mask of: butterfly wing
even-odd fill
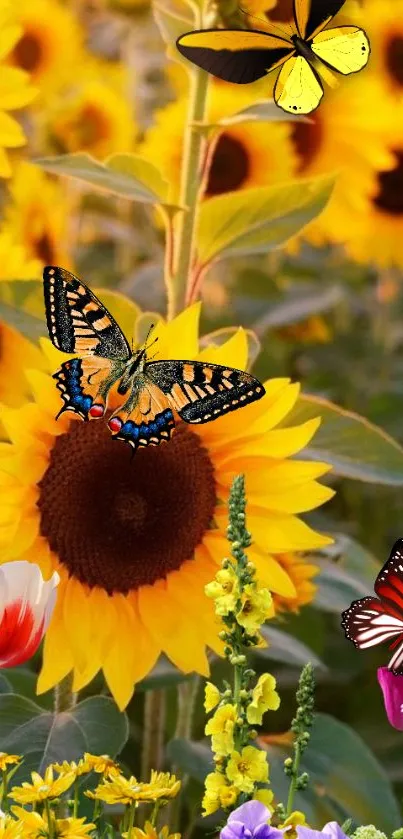
[[[403,541],[399,539],[394,545],[389,558],[378,575],[374,587],[378,598],[367,597],[354,601],[349,608],[342,615],[342,624],[347,638],[353,642],[359,649],[365,649],[386,641],[394,640],[392,647],[398,646],[388,665],[394,672],[401,672],[403,661]]]
[[[294,15],[299,34],[303,40],[312,38],[325,27],[340,10],[344,4],[345,0],[294,0]]]
[[[242,371],[218,365],[195,361],[157,361],[146,364],[146,376],[165,394],[169,404],[186,423],[204,423],[215,419],[219,416],[239,408],[262,397],[265,392],[263,385],[251,375]]]
[[[56,348],[68,353],[76,353],[81,355],[90,354],[106,358],[123,360],[130,358],[131,350],[120,328],[112,316],[88,287],[72,274],[64,269],[48,265],[43,272],[45,304],[48,329],[50,337]]]
[[[72,411],[80,416],[85,420],[98,418],[102,417],[106,409],[108,391],[113,383],[121,374],[118,364],[110,359],[89,356],[82,358],[75,358],[63,363],[57,372],[53,376],[56,380],[56,385],[61,394],[63,404],[58,416],[66,411]]]
[[[323,95],[323,87],[318,75],[303,56],[297,56],[289,59],[282,68],[276,81],[273,94],[276,103],[285,111],[290,113],[307,114],[315,110],[318,106]]]
[[[332,68],[345,75],[359,71],[367,64],[370,53],[370,47],[368,39],[364,31],[356,26],[341,26],[341,27],[329,29],[319,33],[313,40],[311,46],[314,53],[324,62]]]
[[[170,439],[175,423],[173,413],[166,395],[155,385],[150,382],[146,382],[120,409],[113,414],[108,423],[110,429],[115,439],[127,442],[136,450],[149,445],[157,445]]]
[[[180,53],[193,63],[217,77],[228,82],[243,84],[251,83],[264,76],[270,71],[284,62],[294,51],[292,43],[285,39],[262,32],[251,30],[219,30],[215,29],[190,32],[183,35],[177,40],[177,47]]]

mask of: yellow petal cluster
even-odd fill
[[[215,812],[221,807],[226,808],[233,806],[236,802],[240,791],[234,786],[229,784],[225,776],[219,772],[214,772],[207,775],[205,782],[205,792],[202,803],[203,811],[203,815],[207,816]]]
[[[175,776],[168,773],[158,772],[152,771],[149,784],[140,782],[133,776],[127,779],[122,775],[113,773],[110,778],[106,778],[96,787],[95,791],[85,793],[88,797],[103,801],[108,804],[130,804],[133,802],[154,802],[158,800],[172,798],[176,796],[179,791],[181,783]]]
[[[205,699],[204,706],[206,713],[210,713],[218,704],[220,700],[220,693],[218,689],[215,685],[208,681],[205,686]]]
[[[249,793],[253,791],[256,782],[264,782],[268,780],[268,765],[266,752],[253,746],[247,746],[243,748],[241,753],[234,751],[231,756],[226,768],[226,774],[228,778],[239,791]]]
[[[21,807],[13,806],[12,811],[18,820],[15,824],[21,824],[24,839],[40,839],[49,835],[49,824],[46,810],[41,816],[38,812],[28,811]],[[79,818],[70,817],[62,819],[54,819],[54,823],[52,823],[53,835],[60,839],[85,839],[95,828],[95,824],[86,822],[85,818]],[[3,839],[14,839],[14,837],[10,836]]]
[[[8,765],[18,764],[22,759],[20,755],[9,754],[4,752],[0,752],[0,771],[5,771]]]
[[[123,839],[180,839],[181,834],[177,833],[170,834],[168,826],[164,826],[159,830],[148,821],[146,821],[143,829],[136,827],[131,828],[130,830],[122,833]]]
[[[74,771],[67,771],[64,775],[54,779],[54,775],[52,766],[48,766],[43,777],[36,772],[31,772],[32,783],[24,781],[21,786],[16,786],[11,789],[9,795],[13,800],[23,804],[32,803],[36,803],[57,798],[71,786],[75,779],[75,775]]]
[[[205,586],[205,591],[206,595],[215,601],[215,610],[218,615],[225,616],[235,609],[236,604],[239,597],[239,586],[237,576],[231,567],[218,571],[213,581]]]
[[[261,725],[263,714],[268,710],[278,710],[280,703],[280,698],[275,689],[276,685],[276,680],[270,673],[265,673],[260,676],[257,683],[252,692],[252,698],[247,709],[247,720],[252,725]]]
[[[273,602],[272,597],[268,589],[264,589],[256,590],[255,586],[251,585],[246,585],[241,597],[241,609],[237,612],[236,617],[237,623],[242,626],[252,635],[258,632],[261,626],[268,618],[273,616]]]
[[[211,735],[212,741],[212,748],[216,755],[221,756],[225,756],[231,754],[234,748],[234,728],[237,717],[237,710],[234,704],[225,704],[218,708],[214,715],[206,724],[205,731],[206,735]]]

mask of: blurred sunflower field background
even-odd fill
[[[291,118],[273,105],[271,77],[244,87],[217,81],[191,66],[174,48],[177,37],[190,29],[220,25],[266,27],[293,17],[289,0],[244,0],[242,13],[236,0],[0,0],[0,436],[0,570],[15,561],[36,564],[47,582],[59,574],[56,604],[41,651],[17,666],[8,665],[0,639],[0,749],[9,755],[15,785],[39,770],[54,799],[90,771],[93,791],[103,774],[102,800],[113,807],[137,800],[129,782],[105,780],[116,756],[128,775],[143,781],[144,801],[169,798],[170,831],[197,838],[219,830],[218,802],[230,808],[245,783],[232,757],[233,787],[218,796],[216,771],[205,795],[207,818],[200,813],[205,779],[213,765],[205,710],[214,709],[214,687],[203,700],[206,676],[216,685],[230,676],[214,604],[229,582],[215,576],[227,554],[227,504],[234,475],[245,475],[247,523],[253,538],[247,553],[261,585],[271,593],[270,607],[260,613],[263,641],[250,652],[253,669],[261,676],[268,717],[248,714],[259,725],[258,742],[267,754],[273,791],[286,797],[283,763],[289,754],[299,672],[309,660],[315,670],[317,714],[302,768],[310,773],[310,788],[296,793],[295,806],[315,828],[332,819],[374,824],[388,834],[402,824],[403,769],[400,734],[389,725],[375,674],[386,662],[386,649],[357,652],[340,627],[341,614],[353,600],[372,593],[374,580],[396,539],[402,536],[403,434],[403,0],[347,0],[337,19],[364,26],[372,45],[368,68],[327,91],[319,108],[307,118]],[[45,265],[60,266],[83,278],[114,316],[129,340],[141,345],[153,323],[160,359],[202,360],[250,371],[266,385],[263,399],[199,427],[180,424],[169,443],[130,455],[125,445],[113,443],[105,422],[83,423],[67,413],[55,420],[62,402],[51,375],[66,358],[49,342],[43,305],[42,271]],[[48,817],[16,808],[27,837],[50,835]],[[93,825],[66,827],[58,823],[55,836],[87,836]],[[16,803],[40,802],[38,775],[32,789],[14,794]],[[131,839],[156,836],[153,825],[137,834],[130,819],[123,835]],[[179,798],[176,779],[152,775],[152,793],[145,789],[151,770],[174,773],[183,783]],[[79,814],[92,818],[91,793]],[[111,755],[98,765],[93,754]],[[4,758],[2,802],[6,801]]]

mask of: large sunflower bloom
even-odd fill
[[[210,196],[242,189],[268,185],[286,180],[291,177],[297,167],[297,158],[290,141],[291,129],[287,122],[271,123],[250,122],[228,126],[220,134],[213,154],[206,192]],[[183,148],[183,135],[189,99],[185,96],[157,112],[155,124],[146,132],[146,137],[140,148],[140,153],[159,167],[177,191],[179,183]],[[212,122],[250,106],[257,96],[246,91],[236,92],[221,85],[212,88],[212,97],[209,118]]]
[[[77,71],[77,63],[83,59],[83,50],[82,45],[83,35],[75,17],[68,7],[57,0],[19,0],[15,5],[15,15],[20,28],[20,37],[16,40],[9,60],[17,67],[30,73],[32,79],[39,89],[42,96],[59,88]]]
[[[40,168],[23,160],[18,166],[14,177],[10,183],[10,201],[6,208],[4,230],[12,236],[24,249],[29,259],[41,267],[47,264],[61,264],[69,267],[70,262],[66,248],[66,243],[69,219],[69,209],[65,190],[63,185],[43,172]]]
[[[26,141],[24,133],[20,125],[8,112],[20,109],[29,104],[36,95],[37,91],[29,85],[29,77],[27,73],[9,66],[5,66],[9,54],[20,37],[21,29],[16,22],[11,5],[2,3],[0,9],[0,142],[0,178],[11,176],[11,169],[6,150],[23,146]]]
[[[104,421],[84,423],[66,414],[55,420],[61,402],[51,376],[35,370],[28,373],[34,401],[19,410],[3,409],[2,417],[11,442],[1,446],[0,507],[6,500],[8,517],[1,531],[1,560],[26,559],[38,563],[47,578],[57,569],[60,576],[57,605],[45,639],[43,667],[37,689],[45,692],[74,669],[74,690],[81,690],[102,667],[108,686],[122,709],[130,699],[135,682],[145,677],[163,651],[181,671],[208,674],[205,645],[220,650],[213,607],[203,592],[228,550],[226,505],[234,474],[245,473],[248,499],[248,520],[255,542],[249,553],[262,584],[284,597],[294,598],[296,589],[274,555],[288,551],[308,550],[330,542],[299,519],[298,514],[317,507],[334,493],[316,481],[330,469],[326,464],[290,459],[308,443],[320,423],[317,419],[288,429],[275,428],[291,410],[298,396],[298,386],[285,379],[268,380],[263,399],[206,425],[179,424],[170,443],[138,452],[133,462],[127,446],[113,441]],[[245,369],[247,358],[247,338],[241,329],[224,346],[198,350],[198,318],[200,307],[196,303],[168,324],[157,324],[159,358],[181,358],[197,358]],[[46,342],[53,372],[64,357]]]
[[[389,93],[392,100],[403,99],[403,0],[365,0],[363,11],[363,17],[365,28],[371,41],[371,58],[369,69],[384,85],[385,91]]]

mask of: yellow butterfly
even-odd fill
[[[349,25],[326,29],[327,25],[344,5],[344,0],[293,0],[294,20],[289,32],[281,29],[281,35],[256,30],[222,29],[203,30],[186,33],[177,40],[177,49],[190,61],[215,76],[226,81],[241,84],[251,83],[262,77],[275,68],[281,67],[274,89],[274,98],[277,105],[285,111],[294,114],[308,114],[318,107],[324,92],[319,75],[326,77],[328,67],[344,75],[357,72],[367,64],[370,52],[369,41],[364,31],[358,27]]]

